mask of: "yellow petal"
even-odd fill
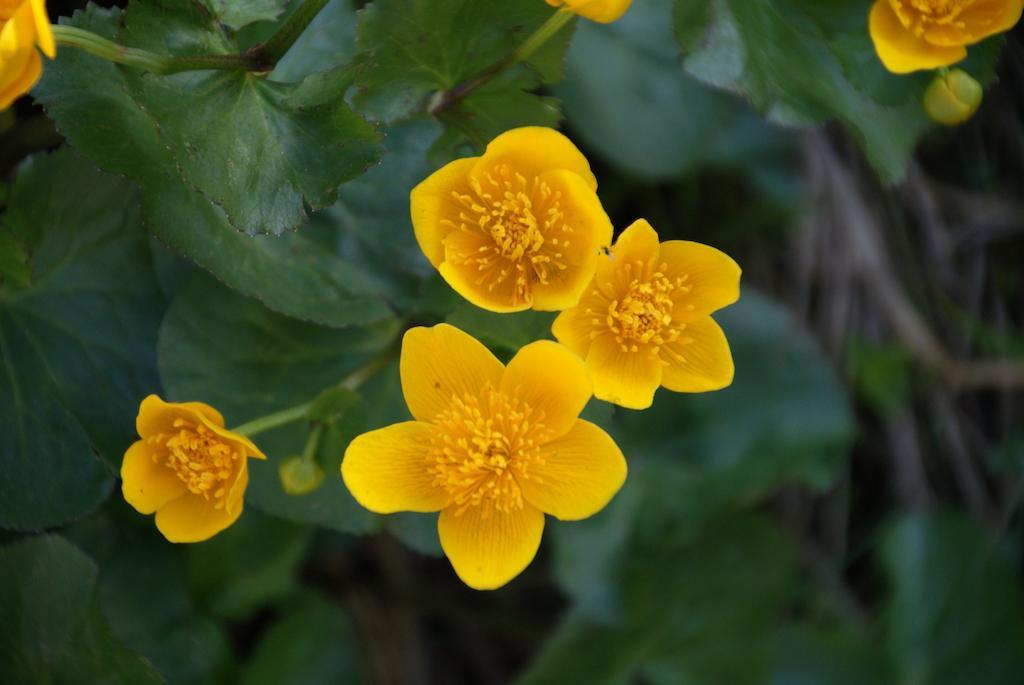
[[[607,327],[602,319],[598,323],[594,323],[595,315],[587,311],[587,302],[582,301],[578,306],[562,312],[557,316],[552,325],[552,335],[563,345],[582,358],[586,358],[593,338],[592,332],[600,333],[606,331]]]
[[[659,239],[656,231],[646,220],[641,219],[634,222],[620,234],[611,250],[610,259],[600,260],[595,279],[600,284],[608,284],[619,291],[624,288],[636,277],[646,278],[659,253]]]
[[[627,470],[625,458],[611,437],[598,426],[583,420],[577,420],[571,430],[563,436],[541,447],[542,464],[535,467],[536,477],[520,480],[523,495],[528,502],[542,511],[562,520],[578,520],[586,518],[600,511],[620,489],[626,478]]]
[[[33,47],[21,54],[16,56],[14,60],[3,63],[0,57],[0,111],[6,109],[18,98],[28,93],[38,81],[42,73],[42,61],[38,53]]]
[[[978,42],[990,36],[1010,30],[1019,22],[1024,11],[1024,0],[981,0],[968,7],[959,15],[958,19],[972,35],[974,42]]]
[[[406,332],[403,340],[400,364],[401,383],[407,405],[414,418],[420,421],[432,422],[439,413],[447,409],[453,397],[477,396],[487,383],[497,388],[505,368],[487,348],[471,336],[448,324],[440,324],[430,328],[416,327]]]
[[[170,403],[166,402],[156,395],[149,395],[141,402],[136,422],[136,428],[139,436],[144,438],[161,433],[171,433],[174,429],[174,421],[180,417],[196,425],[200,422],[200,417],[204,417],[212,424],[220,427],[224,427],[224,420],[221,414],[214,408],[200,402]]]
[[[33,16],[35,27],[37,43],[47,57],[53,59],[56,55],[56,47],[45,5],[45,0],[30,0],[30,4]]]
[[[201,496],[189,494],[181,497],[159,509],[156,514],[156,526],[168,541],[176,543],[188,543],[206,540],[227,528],[237,520],[242,511],[241,502],[233,512],[224,507],[214,507],[215,500],[208,500]]]
[[[595,339],[592,343],[586,361],[593,383],[595,397],[630,409],[644,409],[652,405],[654,393],[662,382],[662,362],[647,349],[643,347],[636,351],[623,350],[622,345],[615,340],[614,336],[607,334]]]
[[[678,302],[673,315],[688,320],[704,316],[733,303],[739,298],[741,269],[733,259],[717,249],[695,242],[675,240],[661,243],[659,256],[661,263],[665,265],[665,275],[671,278],[684,278],[686,286],[691,289]]]
[[[439,272],[453,289],[474,305],[493,312],[506,313],[528,310],[533,304],[533,287],[528,283],[527,291],[520,296],[516,291],[516,281],[506,274],[517,268],[516,263],[491,253],[488,268],[481,269],[478,259],[481,248],[490,251],[494,239],[476,232],[464,231],[453,231],[444,240],[445,260],[439,267]]]
[[[547,0],[548,4],[554,6],[559,6],[563,4],[579,15],[596,22],[603,23],[611,23],[620,18],[630,7],[632,0]]]
[[[538,176],[548,171],[562,169],[578,174],[592,191],[597,189],[597,183],[586,158],[568,138],[554,129],[545,127],[523,127],[507,131],[497,137],[487,146],[484,156],[478,160],[470,174],[482,179],[496,164],[508,164],[518,173],[528,178]]]
[[[550,259],[544,272],[546,278],[536,281],[533,288],[533,305],[536,310],[559,311],[575,306],[595,275],[599,254],[611,244],[613,226],[596,194],[577,173],[560,170],[546,173],[540,178],[553,192],[561,196],[559,205],[564,213],[563,222],[569,231],[552,231],[545,234],[545,243],[540,252],[540,259]],[[540,263],[536,269],[546,266]]]
[[[732,383],[734,372],[732,356],[724,333],[713,319],[707,317],[687,324],[678,340],[662,347],[661,356],[666,365],[662,374],[662,383],[667,389],[678,392],[704,392],[722,389]]]
[[[223,419],[221,419],[221,424],[210,419],[207,412],[197,410],[199,421],[225,441],[230,444],[234,444],[246,456],[250,456],[264,460],[268,458],[248,437],[224,428],[222,424]],[[199,403],[187,403],[190,404],[198,404],[205,407]],[[212,409],[207,406],[206,409]]]
[[[184,483],[173,470],[164,465],[163,460],[154,461],[154,448],[143,440],[139,440],[131,445],[124,455],[120,473],[122,480],[122,492],[126,501],[140,513],[151,514],[172,501],[186,494],[187,489]]]
[[[248,485],[249,481],[247,460],[243,459],[236,474],[234,482],[225,501],[225,505],[228,513],[236,515],[240,512],[243,505],[244,495]]]
[[[542,412],[541,421],[548,432],[548,440],[563,435],[573,427],[580,413],[591,397],[592,387],[587,369],[582,359],[564,347],[552,341],[538,341],[522,347],[508,365],[500,382],[500,388],[506,395],[521,399],[536,412]],[[537,413],[530,417],[536,422]]]
[[[525,502],[521,509],[503,513],[482,507],[470,507],[457,514],[455,507],[443,509],[439,518],[438,527],[442,548],[460,579],[469,586],[478,590],[496,589],[506,584],[525,569],[535,556],[541,540],[544,524],[544,514]]]
[[[877,54],[887,69],[894,73],[907,73],[919,70],[932,69],[953,64],[965,58],[968,52],[961,46],[939,46],[928,42],[922,37],[918,37],[903,25],[887,0],[876,0],[869,14],[869,29]]]
[[[403,511],[435,512],[444,507],[448,499],[446,492],[433,484],[434,476],[428,471],[432,463],[430,456],[431,438],[436,429],[429,424],[417,421],[396,424],[360,435],[351,442],[346,450],[341,466],[344,483],[358,503],[372,512],[387,514]]]
[[[443,241],[460,223],[459,217],[462,210],[459,204],[453,197],[453,193],[466,194],[471,192],[468,183],[468,174],[479,158],[474,157],[453,161],[432,174],[413,189],[410,197],[412,222],[416,239],[425,255],[435,268],[441,264],[445,254]]]

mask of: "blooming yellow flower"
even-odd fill
[[[638,220],[621,234],[608,257],[598,268],[594,280],[577,307],[562,312],[551,327],[556,339],[585,359],[593,380],[595,397],[635,410],[649,407],[659,385],[676,392],[701,392],[720,389],[732,383],[734,367],[725,335],[709,314],[738,300],[741,269],[730,257],[713,248],[689,241],[669,241],[660,244],[657,234],[646,220]]]
[[[237,521],[243,507],[243,496],[248,483],[247,458],[251,457],[266,459],[265,455],[246,437],[225,429],[222,414],[200,402],[168,403],[151,394],[141,402],[136,424],[140,439],[127,450],[121,468],[122,490],[125,500],[142,514],[156,513],[156,526],[170,542],[195,542],[208,539]]]
[[[546,0],[549,5],[556,7],[564,6],[579,15],[594,21],[602,23],[611,23],[620,18],[630,7],[632,0]]]
[[[1024,0],[876,0],[870,11],[869,30],[879,57],[888,70],[895,73],[906,73],[951,65],[967,57],[966,47],[995,34],[1007,31],[1017,23],[1024,9]]]
[[[526,127],[504,132],[489,144],[483,156],[456,160],[431,175],[411,191],[411,211],[415,234],[423,252],[453,289],[475,305],[498,313],[529,309],[560,310],[574,305],[595,271],[599,251],[611,242],[612,226],[596,195],[596,181],[584,156],[565,136],[550,128]]]
[[[42,64],[36,45],[50,58],[55,57],[56,48],[45,6],[45,0],[0,0],[0,110],[6,109],[15,99],[28,92],[38,80],[42,72]]]
[[[523,347],[505,368],[479,341],[449,324],[412,329],[404,337],[400,365],[401,382],[406,402],[415,420],[397,424],[359,436],[348,447],[340,469],[346,485],[361,506],[378,513],[440,511],[438,527],[442,547],[459,577],[474,589],[494,589],[510,581],[532,561],[540,542],[546,513],[562,520],[580,520],[600,511],[626,480],[626,463],[618,447],[601,428],[577,417],[592,394],[586,367],[575,355],[552,341],[539,341]]]

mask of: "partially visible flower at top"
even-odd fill
[[[426,257],[453,289],[475,305],[496,312],[510,312],[528,309],[559,310],[574,306],[593,275],[599,252],[611,242],[612,226],[596,194],[597,183],[584,156],[565,136],[548,127],[527,127],[509,130],[491,141],[482,157],[459,159],[439,169],[411,191],[411,212],[416,238]]]
[[[360,435],[348,446],[340,469],[347,488],[363,507],[381,514],[403,511],[440,512],[438,527],[441,545],[460,579],[475,589],[496,589],[511,580],[530,563],[539,547],[546,513],[562,520],[582,520],[600,511],[623,485],[627,469],[624,457],[610,436],[597,426],[577,417],[592,394],[586,367],[574,354],[550,340],[523,346],[506,367],[473,337],[445,323],[431,328],[412,328],[404,337],[400,363],[401,384],[413,420]]]
[[[659,244],[658,235],[646,220],[638,220],[619,236],[609,258],[602,261],[592,283],[577,307],[561,312],[551,328],[557,340],[584,358],[592,376],[596,397],[631,409],[648,408],[659,385],[676,392],[706,392],[730,386],[735,371],[726,336],[709,314],[738,300],[741,269],[731,258],[718,250],[695,242],[673,240]]]
[[[30,90],[40,78],[42,71],[42,61],[36,47],[37,45],[50,59],[56,56],[56,47],[45,6],[45,0],[0,0],[0,110],[6,109],[16,99]]]
[[[876,0],[870,11],[869,30],[880,60],[891,73],[902,73],[939,68],[957,63],[967,56],[966,46],[972,45],[990,36],[1007,31],[1018,22],[1024,10],[1024,0]]]
[[[225,429],[222,415],[211,407],[200,402],[168,403],[152,394],[141,402],[136,424],[140,439],[127,450],[121,468],[122,490],[125,500],[142,514],[156,513],[156,526],[170,542],[196,542],[208,539],[234,523],[242,512],[244,493],[248,483],[247,458],[267,458],[247,437]]]
[[[615,21],[625,14],[633,0],[545,0],[550,5],[556,7],[565,7],[577,14],[591,20],[602,23],[610,23]]]

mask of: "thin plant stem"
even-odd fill
[[[322,10],[329,0],[305,0],[261,47],[260,52],[265,62],[274,66],[282,58],[321,10]]]

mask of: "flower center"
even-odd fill
[[[519,483],[522,479],[537,478],[533,467],[543,463],[539,448],[544,436],[544,412],[534,408],[487,385],[478,396],[468,395],[454,398],[449,408],[438,416],[435,422],[438,429],[432,440],[430,473],[434,476],[434,484],[443,487],[457,507],[456,516],[470,507],[481,506],[485,517],[496,511],[504,513],[523,508],[523,499]]]
[[[974,4],[975,0],[889,0],[892,7],[904,26],[913,30],[915,34],[920,36],[929,26],[947,24],[962,25],[957,20],[960,14],[966,9]]]
[[[687,284],[688,276],[669,278],[663,274],[666,264],[647,278],[631,278],[625,293],[620,298],[610,300],[607,306],[606,324],[624,351],[638,351],[640,344],[651,345],[656,349],[663,345],[677,340],[685,324],[674,321],[673,316],[676,301],[691,289]],[[627,271],[631,271],[632,265],[626,264]]]
[[[474,233],[486,238],[476,250],[455,257],[459,263],[472,265],[480,274],[478,285],[485,284],[492,291],[510,282],[515,304],[531,301],[532,283],[548,284],[552,272],[567,269],[562,257],[569,245],[568,235],[574,231],[565,221],[565,215],[561,207],[562,194],[538,178],[528,179],[505,164],[498,164],[480,178],[470,178],[471,193],[453,192],[452,196],[461,206],[458,222],[444,221],[451,227]]]
[[[149,441],[167,446],[167,453],[164,463],[184,482],[191,493],[202,496],[208,500],[212,497],[216,500],[215,507],[222,508],[235,473],[238,455],[212,431],[202,424],[194,426],[183,419],[177,419],[173,425],[178,431],[170,435],[162,434],[151,437]],[[159,461],[159,457],[154,455],[154,460]]]

